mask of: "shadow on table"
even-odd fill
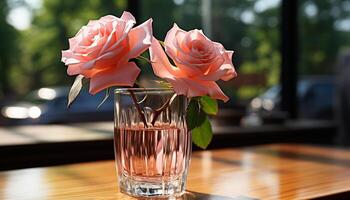
[[[258,200],[253,198],[242,196],[232,197],[220,196],[222,195],[208,194],[196,192],[188,191],[181,197],[177,199],[180,200]]]
[[[242,196],[232,197],[228,197],[219,195],[211,194],[199,193],[197,192],[187,191],[183,196],[176,198],[175,197],[171,198],[155,198],[155,200],[258,200],[258,199]],[[137,200],[149,200],[149,198],[140,198]]]

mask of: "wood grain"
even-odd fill
[[[218,199],[223,200],[246,199],[308,199],[320,197],[330,197],[336,194],[350,195],[350,151],[301,145],[281,145],[270,145],[245,148],[229,149],[195,152],[192,157],[191,165],[188,180],[188,193],[181,199]],[[0,172],[0,199],[12,200],[71,199],[135,199],[119,192],[116,179],[114,161],[105,161],[52,167],[28,169]]]

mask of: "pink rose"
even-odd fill
[[[167,55],[174,61],[175,67],[171,64],[157,39],[153,38],[151,47],[150,48],[150,54],[153,70],[156,75],[168,81],[173,87],[176,93],[190,97],[208,95],[216,99],[220,99],[226,102],[229,98],[224,94],[215,81],[220,79],[226,81],[231,79],[237,75],[232,62],[233,51],[226,51],[223,46],[219,43],[214,42],[209,39],[199,30],[194,30],[187,32],[180,29],[175,23],[173,27],[167,34],[164,42]]]
[[[62,60],[68,67],[67,71],[68,75],[76,75],[80,74],[90,79],[90,93],[95,94],[100,91],[111,86],[132,86],[140,72],[140,70],[134,62],[129,62],[130,59],[138,56],[143,52],[148,49],[151,44],[152,36],[152,18],[137,27],[132,28],[136,22],[134,17],[128,12],[124,12],[120,18],[111,15],[105,16],[97,20],[91,20],[87,25],[82,27],[78,33],[73,38],[69,39],[69,49],[62,52]]]

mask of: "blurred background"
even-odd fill
[[[162,40],[175,21],[184,30],[202,29],[208,37],[223,44],[227,49],[236,51],[233,59],[239,78],[226,82],[220,82],[223,89],[231,99],[227,104],[220,104],[220,114],[212,119],[217,126],[242,127],[252,127],[277,124],[285,124],[291,120],[317,126],[319,121],[342,126],[343,133],[346,132],[346,117],[344,113],[349,106],[346,102],[349,97],[346,87],[348,70],[350,63],[350,0],[301,0],[297,1],[269,0],[151,0],[144,1],[130,0],[88,0],[82,1],[60,0],[0,0],[0,125],[5,126],[29,124],[59,124],[76,122],[113,121],[113,101],[111,97],[100,109],[95,109],[104,96],[104,91],[92,98],[85,89],[71,109],[66,109],[68,88],[75,78],[66,75],[66,68],[61,61],[61,50],[68,49],[68,38],[73,37],[77,31],[91,19],[97,19],[109,13],[119,17],[124,10],[132,11],[139,24],[149,18],[153,18],[154,22],[153,30],[156,37]],[[147,63],[139,62],[144,72],[140,82],[155,80],[151,68]]]

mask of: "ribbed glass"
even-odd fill
[[[166,89],[143,89],[136,88],[132,89],[119,89],[115,90],[115,129],[114,134],[116,163],[120,188],[121,191],[130,195],[139,197],[152,196],[159,196],[163,197],[174,196],[180,196],[185,190],[187,173],[192,149],[191,136],[186,127],[185,114],[187,99],[182,96],[177,96],[173,99],[174,91]],[[134,101],[137,100],[137,107]],[[171,102],[168,106],[167,102]]]

